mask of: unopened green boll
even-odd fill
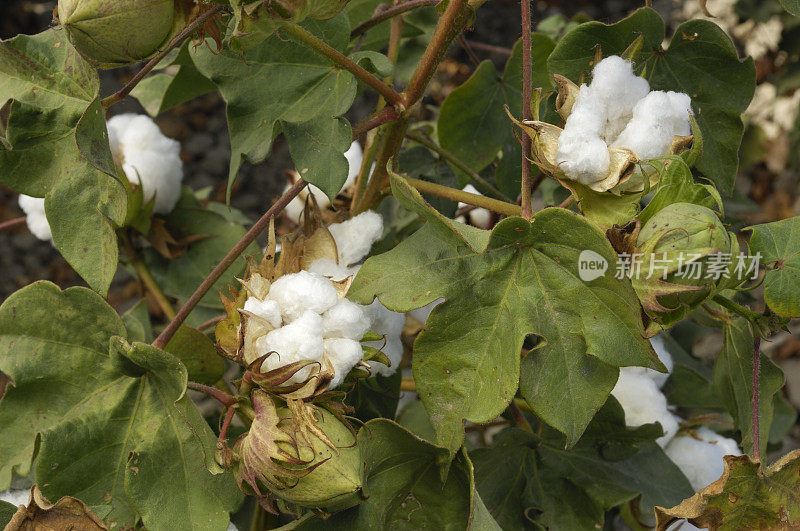
[[[149,59],[168,44],[170,40],[184,28],[191,3],[184,0],[58,0],[58,18],[75,48],[90,62],[101,68],[112,68]]]

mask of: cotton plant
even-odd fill
[[[475,207],[465,214],[457,217],[456,220],[465,224],[468,220],[473,225],[479,228],[486,229],[491,228],[492,217],[492,213],[485,208]],[[461,190],[470,193],[479,195],[483,195],[471,184],[468,184]],[[457,206],[457,210],[470,206],[460,201]]]
[[[705,427],[681,434],[673,438],[666,446],[664,450],[668,457],[677,465],[687,478],[695,492],[711,484],[722,476],[724,469],[723,457],[727,455],[741,455],[741,450],[735,440],[724,437]]]
[[[648,81],[634,73],[633,64],[620,56],[612,55],[601,60],[593,67],[591,83],[578,86],[563,76],[553,75],[558,89],[556,109],[565,121],[563,129],[542,121],[517,122],[533,139],[533,156],[539,166],[559,179],[576,182],[598,192],[643,189],[645,176],[638,164],[642,161],[654,159],[685,150],[692,140],[691,131],[692,104],[690,96],[682,92],[668,91],[651,91]]]

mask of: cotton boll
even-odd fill
[[[675,437],[664,449],[666,454],[681,470],[687,478],[695,491],[702,489],[720,478],[724,471],[723,455],[741,455],[741,451],[735,441],[721,436],[707,428],[702,427],[694,431],[698,439],[688,434]]]
[[[490,225],[492,217],[491,212],[483,208],[475,208],[469,212],[469,218],[473,225],[479,228],[488,229]],[[466,192],[475,194],[482,195],[472,184],[467,184],[462,190]],[[469,205],[465,204],[467,203],[459,202],[457,208],[460,209]]]
[[[647,423],[659,422],[664,434],[655,441],[662,447],[670,441],[678,431],[678,419],[668,410],[666,399],[652,379],[627,367],[621,367],[618,382],[611,393],[619,402],[624,409],[626,425],[630,427],[637,427]]]
[[[264,361],[262,365],[262,372],[270,371],[294,362],[306,360],[321,361],[323,352],[322,323],[322,317],[316,312],[308,310],[291,323],[270,332],[256,340],[256,347],[260,356],[272,352]],[[299,371],[289,379],[286,383],[295,383],[304,381],[312,369],[308,367]]]
[[[282,320],[279,306],[277,302],[273,300],[268,300],[262,301],[255,297],[250,296],[246,301],[244,306],[244,310],[265,320],[270,323],[273,327],[277,328],[281,326]]]
[[[359,174],[363,158],[363,151],[360,145],[357,141],[353,141],[349,149],[344,154],[344,155],[348,162],[349,167],[348,176],[343,188],[347,188],[353,185],[357,176]]]
[[[378,334],[392,336],[399,336],[403,331],[405,324],[405,314],[392,311],[388,309],[376,298],[366,309],[372,323],[369,329]]]
[[[381,215],[373,211],[367,211],[341,223],[333,224],[328,227],[337,245],[339,264],[343,266],[350,266],[360,261],[368,254],[371,247],[383,234],[383,221]]]
[[[369,317],[365,311],[365,307],[355,303],[347,299],[341,299],[331,308],[323,314],[323,336],[326,338],[346,338],[354,340],[359,340],[364,336],[370,325],[370,321]]]
[[[312,310],[318,314],[322,314],[336,304],[339,299],[336,288],[330,280],[320,275],[306,271],[281,276],[272,283],[267,299],[277,302],[285,322],[289,322],[298,318],[307,310]]]
[[[334,371],[335,375],[329,386],[330,389],[338,387],[351,370],[363,357],[363,350],[361,344],[356,340],[344,338],[331,338],[323,340],[323,345],[324,357]]]
[[[320,258],[311,263],[308,268],[308,271],[329,278],[334,281],[341,281],[351,275],[350,269],[339,265],[336,261],[326,258]]]
[[[155,122],[149,116],[132,114],[123,114],[111,118],[107,123],[111,152],[117,162],[121,165],[130,183],[141,184],[145,201],[149,201],[155,196],[154,212],[161,214],[169,213],[174,207],[180,195],[181,183],[183,176],[183,164],[180,158],[180,143],[163,135]]]
[[[609,171],[610,161],[610,155],[607,144],[599,137],[581,133],[568,134],[566,129],[560,134],[557,160],[560,169],[570,178],[585,184],[590,184],[603,179]]]
[[[45,214],[45,202],[44,198],[37,198],[21,194],[18,200],[20,207],[26,215],[26,223],[31,233],[37,238],[44,241],[52,241],[52,234],[50,226]]]

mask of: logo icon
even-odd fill
[[[578,265],[578,273],[579,277],[582,281],[587,282],[594,280],[604,275],[608,268],[608,261],[601,255],[591,250],[584,250],[579,254]]]

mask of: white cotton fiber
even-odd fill
[[[625,367],[626,373],[643,375],[648,377],[655,382],[658,388],[662,388],[672,372],[674,364],[672,357],[666,347],[663,337],[658,335],[650,339],[651,344],[660,361],[667,369],[668,373],[662,373],[653,369],[642,367]]]
[[[346,338],[354,340],[359,340],[363,337],[370,325],[370,320],[365,310],[364,306],[357,304],[347,299],[341,299],[331,308],[323,314],[323,336],[327,338]]]
[[[648,81],[634,73],[632,63],[617,56],[610,56],[599,62],[593,70],[591,88],[597,98],[602,101],[606,109],[606,121],[600,134],[605,141],[614,140],[621,132],[632,115],[633,110],[638,101],[645,97],[650,89]]]
[[[674,135],[687,135],[691,133],[690,117],[691,113],[691,100],[687,94],[671,92],[655,91],[650,93],[635,106],[631,120],[619,136],[613,143],[614,146],[625,147],[635,152],[641,160],[657,158],[667,154]]]
[[[328,362],[336,374],[328,387],[332,389],[339,386],[350,371],[362,358],[363,352],[361,345],[358,341],[352,339],[342,338],[331,338],[323,340],[324,359]]]
[[[363,151],[360,145],[357,141],[353,141],[349,149],[344,154],[344,155],[348,162],[348,167],[349,167],[347,179],[343,187],[345,189],[353,185],[360,171],[363,158]]]
[[[491,223],[491,212],[483,208],[473,208],[468,214],[470,220],[473,225],[479,228],[488,229]],[[462,190],[466,192],[475,194],[482,195],[472,184],[467,184]],[[467,206],[467,203],[459,202],[457,206],[458,210]]]
[[[560,135],[557,159],[560,168],[567,177],[585,184],[590,184],[602,180],[609,170],[610,164],[610,155],[607,144],[598,136],[594,136],[580,132],[570,133],[565,129]]]
[[[654,422],[660,422],[664,434],[655,441],[662,447],[670,441],[677,432],[679,427],[677,418],[668,409],[666,399],[653,380],[637,371],[632,371],[627,367],[621,367],[618,381],[611,393],[619,402],[624,409],[626,425],[630,427],[635,427]]]
[[[390,360],[392,365],[388,367],[381,363],[372,361],[368,362],[373,373],[389,376],[395,372],[403,356],[403,345],[400,337],[404,328],[406,318],[405,314],[389,310],[376,299],[366,309],[372,323],[369,330],[385,337],[381,340],[368,342],[364,342],[364,345],[372,347],[382,351]]]
[[[690,434],[686,434],[673,438],[664,450],[667,455],[681,470],[688,479],[694,490],[698,491],[719,479],[724,471],[723,455],[741,455],[741,451],[738,445],[734,440],[723,437],[707,428],[702,427],[694,431],[697,439]]]
[[[301,271],[297,273],[281,276],[272,284],[267,298],[276,302],[280,308],[284,322],[290,322],[301,316],[305,311],[310,310],[320,315],[336,304],[339,299],[337,290],[330,280],[320,275],[306,271]]]
[[[381,215],[373,211],[366,211],[342,223],[333,224],[328,227],[336,242],[340,266],[350,266],[362,260],[369,252],[372,245],[383,235],[383,221]]]
[[[422,307],[407,312],[407,315],[415,319],[424,325],[427,321],[434,308],[438,305],[442,303],[446,299],[439,298]]]
[[[265,320],[270,323],[273,327],[277,328],[281,326],[282,322],[281,314],[279,306],[277,302],[273,300],[266,300],[262,301],[255,297],[251,296],[245,301],[244,310],[249,312],[254,315]]]
[[[371,360],[367,362],[373,375],[378,374],[384,376],[390,376],[395,373],[399,365],[402,360],[404,351],[402,341],[400,337],[396,337],[387,336],[385,340],[366,342],[362,344],[375,348],[379,350],[389,359],[391,366],[387,366],[377,361]]]
[[[21,505],[27,506],[30,498],[30,489],[11,490],[11,489],[0,493],[0,500],[11,504],[17,507]]]
[[[37,198],[21,194],[18,200],[20,207],[26,215],[26,223],[31,233],[37,238],[44,241],[52,241],[52,234],[50,226],[45,214],[45,202],[44,198]]]
[[[323,352],[322,317],[313,311],[308,310],[289,324],[270,332],[256,340],[256,345],[259,355],[264,355],[270,352],[278,353],[269,355],[262,364],[262,372],[266,372],[297,361],[308,360],[321,361]],[[310,369],[299,370],[287,383],[301,382],[308,376]]]
[[[340,265],[335,261],[327,258],[320,258],[311,263],[308,268],[308,271],[329,278],[334,281],[341,281],[355,273],[358,269],[344,267]]]
[[[180,158],[180,143],[163,135],[153,120],[146,115],[125,114],[112,117],[107,123],[111,151],[115,159],[121,166],[130,183],[141,185],[145,201],[149,201],[155,197],[154,212],[161,214],[169,213],[174,207],[180,195],[183,172],[183,164]]]

